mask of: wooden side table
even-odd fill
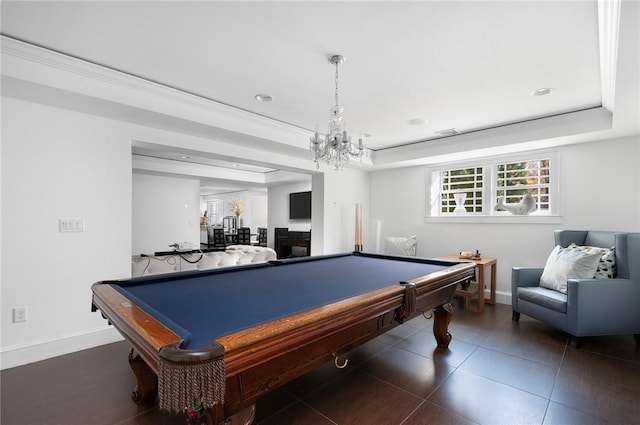
[[[465,309],[477,313],[483,313],[485,303],[490,304],[495,304],[496,280],[496,274],[497,260],[493,258],[469,259],[462,259],[457,255],[448,255],[437,258],[448,261],[469,262],[475,262],[477,269],[476,273],[477,279],[477,283],[473,283],[466,291],[460,288],[456,289],[455,295],[460,295],[464,297],[465,303]],[[490,295],[489,299],[484,299],[485,277],[485,266],[491,266],[490,279]],[[471,300],[474,294],[477,294],[477,308],[471,304]]]

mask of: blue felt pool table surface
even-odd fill
[[[346,254],[337,256],[306,257],[301,260],[287,260],[278,262],[274,265],[266,263],[205,271],[188,272],[118,281],[115,288],[126,297],[184,339],[182,348],[192,349],[204,347],[220,337],[289,316],[394,285],[401,285],[407,281],[434,273],[449,267],[451,263],[432,261],[405,261],[397,259]]]

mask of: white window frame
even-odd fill
[[[508,222],[513,223],[560,223],[561,219],[560,209],[559,182],[560,156],[558,151],[546,151],[528,152],[488,157],[460,162],[454,162],[429,166],[426,171],[426,195],[425,222],[464,222],[479,223],[483,222],[498,223]],[[534,161],[548,158],[550,167],[549,178],[549,191],[550,207],[548,211],[542,211],[538,210],[528,215],[513,215],[506,211],[494,211],[497,203],[497,165],[508,163]],[[441,171],[469,168],[483,167],[483,213],[449,214],[442,214],[440,208],[440,190],[442,186],[440,178]]]

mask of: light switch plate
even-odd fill
[[[85,232],[85,221],[82,219],[59,219],[59,232],[65,233],[68,232]]]

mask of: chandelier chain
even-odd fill
[[[335,99],[336,107],[340,106],[339,105],[338,90],[338,85],[339,75],[338,73],[339,63],[337,60],[335,63],[336,70],[335,71]]]

